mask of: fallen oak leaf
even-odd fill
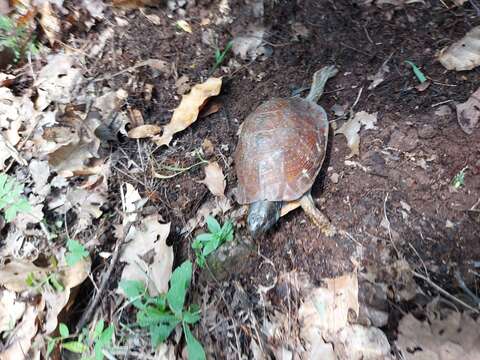
[[[473,93],[467,101],[456,106],[457,114],[457,119],[460,126],[465,133],[471,134],[477,125],[480,120],[480,88]]]
[[[132,139],[150,138],[161,133],[162,129],[160,126],[149,124],[144,124],[146,125],[141,125],[132,129],[128,132],[128,137]]]
[[[225,177],[221,168],[216,160],[215,162],[211,162],[204,168],[205,172],[205,179],[197,182],[205,184],[211,193],[216,196],[223,197],[224,195],[226,184]]]
[[[208,79],[203,83],[195,85],[187,95],[182,96],[182,100],[179,106],[175,110],[170,123],[163,127],[163,132],[161,136],[153,138],[155,143],[160,146],[165,145],[169,145],[173,137],[173,135],[185,129],[197,120],[200,109],[203,107],[207,99],[220,93],[222,83],[222,79],[213,77]]]

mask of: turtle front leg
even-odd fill
[[[309,191],[308,193],[303,196],[299,201],[301,206],[307,215],[313,222],[317,227],[319,227],[323,234],[329,237],[333,236],[336,232],[336,230],[324,213],[317,208]]]

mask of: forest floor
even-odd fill
[[[24,126],[17,148],[26,162],[17,161],[6,170],[25,184],[30,203],[35,198],[47,230],[39,225],[6,224],[2,231],[5,258],[28,259],[41,268],[52,254],[65,252],[67,238],[74,238],[89,251],[92,261],[85,281],[78,281],[56,314],[70,328],[93,328],[100,318],[115,326],[115,340],[110,353],[121,358],[187,358],[186,347],[178,330],[160,347],[152,347],[146,329],[134,329],[135,311],[118,292],[118,281],[127,279],[123,265],[132,266],[125,252],[130,226],[150,220],[136,229],[146,237],[154,232],[151,247],[137,254],[152,276],[160,276],[152,266],[162,262],[161,276],[189,259],[195,264],[187,302],[200,304],[201,320],[191,329],[210,358],[343,359],[420,359],[422,353],[433,360],[444,344],[460,346],[449,356],[480,356],[478,327],[470,327],[479,311],[480,249],[480,128],[468,134],[458,125],[456,105],[466,102],[479,86],[480,66],[470,71],[448,71],[438,60],[438,53],[480,24],[480,17],[468,2],[459,7],[434,1],[382,6],[351,1],[290,1],[232,0],[228,1],[171,1],[165,6],[123,8],[108,6],[91,27],[82,24],[84,13],[58,39],[52,53],[66,52],[83,59],[76,67],[87,84],[84,91],[70,88],[71,96],[51,95],[45,107],[39,108],[38,99],[43,96],[35,80],[50,59],[32,61],[10,71],[15,79],[3,83],[17,99],[25,96],[36,102],[36,112],[56,112],[58,126],[74,126],[71,117],[90,118],[92,102],[99,110],[101,120],[109,119],[107,135],[98,135],[94,156],[59,155],[58,146],[37,159],[35,133]],[[319,103],[326,109],[331,127],[327,157],[311,192],[315,202],[341,232],[326,238],[299,208],[282,217],[272,231],[253,241],[245,226],[245,209],[235,201],[236,172],[233,158],[241,123],[261,103],[273,97],[306,96],[314,72],[327,65],[335,65],[340,71],[329,81]],[[183,95],[209,77],[222,78],[220,95],[212,97],[195,122],[173,136],[170,146],[160,146],[151,139],[132,139],[130,129],[147,124],[162,127],[169,123]],[[196,265],[192,242],[205,228],[207,214],[234,225],[234,238],[210,257],[204,270]],[[218,164],[227,186],[214,196],[205,177],[205,164]],[[360,119],[358,152],[354,153],[345,136],[335,131],[356,117]],[[43,185],[60,177],[70,185],[49,189],[42,198],[35,172],[48,162],[49,170]],[[48,339],[56,325],[49,331],[41,324],[29,339]],[[468,345],[448,330],[450,325],[471,335]],[[327,311],[319,320],[309,312],[317,306],[316,295]],[[215,50],[222,52],[233,38],[233,47],[217,67]],[[65,357],[69,351],[58,342],[52,356]],[[156,247],[157,236],[172,255],[162,255]],[[4,335],[4,352],[18,339]],[[428,79],[420,85],[411,63]],[[0,127],[6,138],[10,130],[0,118]],[[75,185],[85,193],[69,195]],[[75,155],[86,149],[75,143]],[[64,13],[61,26],[70,21]],[[75,8],[64,5],[72,15]],[[169,275],[163,282],[167,290]]]

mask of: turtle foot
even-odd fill
[[[326,237],[331,237],[337,233],[337,231],[325,214],[316,207],[310,194],[306,194],[300,199],[300,203],[303,209],[307,215],[312,221],[321,231]]]

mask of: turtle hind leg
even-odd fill
[[[309,191],[308,193],[303,196],[300,200],[300,204],[303,209],[307,215],[317,227],[321,230],[323,234],[329,237],[333,236],[336,232],[336,230],[324,213],[317,208]]]
[[[307,95],[306,99],[315,103],[317,102],[322,95],[327,81],[338,73],[338,69],[334,66],[327,66],[315,72],[309,94]]]

